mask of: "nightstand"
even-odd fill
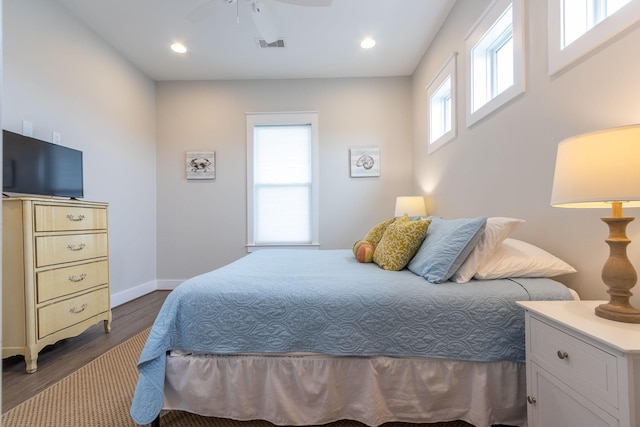
[[[526,345],[528,422],[530,427],[592,427],[601,426],[640,427],[640,325],[613,321],[597,317],[594,313],[595,307],[606,301],[529,301],[517,303],[526,309]]]

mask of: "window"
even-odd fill
[[[498,40],[495,46],[490,51],[493,64],[491,65],[492,75],[491,92],[492,98],[503,92],[507,89],[512,86],[514,81],[513,76],[514,72],[513,39],[511,32],[504,34],[502,38]]]
[[[548,0],[549,24],[549,73],[554,74],[576,61],[597,47],[640,20],[640,0]]]
[[[562,0],[561,45],[562,49],[569,45],[622,7],[630,2],[629,0]]]
[[[468,87],[467,98],[467,125],[469,126],[486,116],[520,94],[524,92],[524,37],[522,0],[495,0],[485,12],[466,37],[468,62],[467,73]]]
[[[264,246],[318,246],[317,141],[317,113],[275,113],[273,114],[247,114],[247,214],[249,251]]]
[[[456,96],[455,92],[456,82],[456,62],[457,54],[454,53],[448,60],[436,76],[427,87],[427,93],[429,101],[429,139],[428,152],[431,153],[456,137]]]

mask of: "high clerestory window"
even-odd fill
[[[429,102],[429,139],[428,152],[431,153],[456,137],[456,106],[457,102],[456,97],[456,54],[453,54],[438,73],[428,86],[427,91]]]
[[[640,19],[640,0],[548,0],[549,44],[549,73],[554,74],[573,63],[630,26]]]
[[[488,115],[518,95],[524,92],[524,39],[523,16],[523,0],[496,0],[491,4],[471,30],[466,39],[468,64],[467,69],[467,125],[469,126]]]

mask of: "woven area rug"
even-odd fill
[[[129,410],[138,376],[136,364],[149,332],[147,330],[114,348],[67,377],[25,402],[2,414],[2,427],[133,427],[137,426],[130,417]],[[235,421],[223,419],[202,417],[178,411],[172,411],[161,415],[161,427],[273,427],[273,424],[263,421]],[[422,424],[388,423],[384,427],[473,427],[469,424],[461,421],[448,422],[450,423]],[[363,427],[363,424],[351,421],[340,421],[326,425],[328,427]]]

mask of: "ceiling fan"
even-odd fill
[[[255,26],[262,37],[268,44],[277,41],[277,29],[271,14],[262,0],[244,0],[250,8]],[[218,2],[222,1],[227,4],[236,4],[237,12],[237,20],[239,23],[239,15],[238,11],[240,0],[209,0],[194,9],[186,15],[186,19],[193,23],[198,23],[203,21],[213,14]],[[279,2],[299,6],[326,7],[331,5],[332,0],[274,0]]]

